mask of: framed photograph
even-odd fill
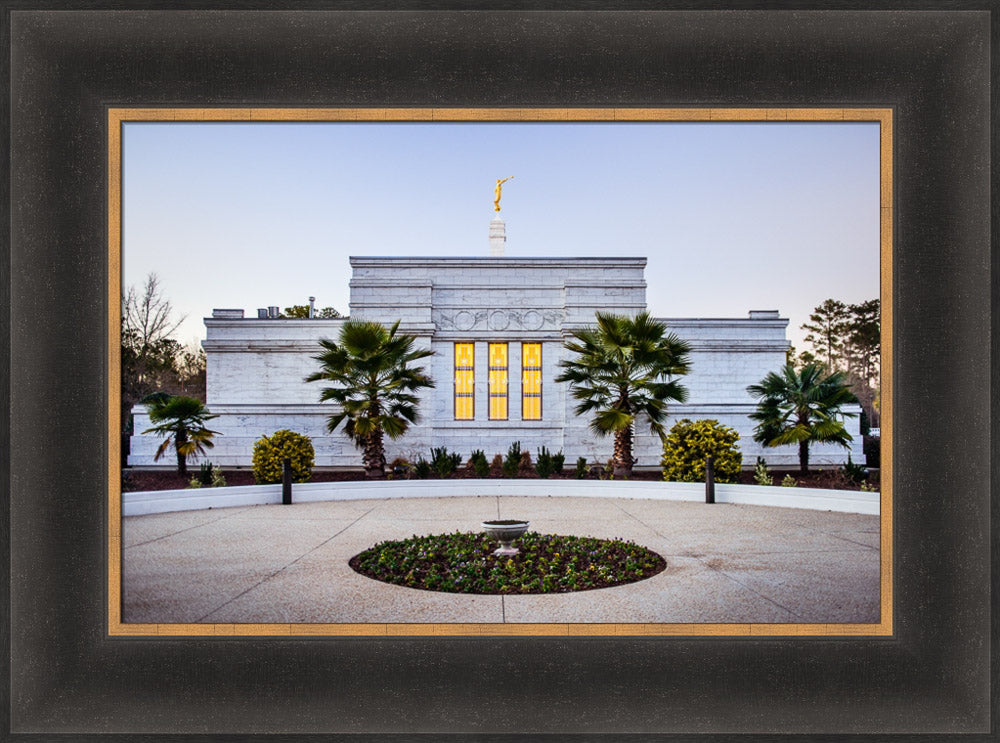
[[[889,109],[138,109],[109,110],[109,262],[124,269],[109,279],[109,330],[110,403],[109,529],[109,603],[110,634],[473,635],[887,635],[892,633],[891,402],[891,377],[879,374],[879,357],[891,366],[891,335],[879,342],[879,296],[892,296],[892,121]],[[657,406],[628,424],[630,472],[591,470],[617,448],[620,436],[595,434],[559,372],[575,362],[568,346],[603,313],[653,312],[667,387],[644,387],[651,365],[619,364],[632,406],[655,397]],[[350,359],[336,352],[338,368],[317,372],[321,343],[359,332],[364,321],[394,328],[422,351],[409,362],[423,376],[403,415],[387,418],[374,472],[360,471],[371,446],[328,427],[328,421],[364,425],[368,407],[349,412],[352,399],[391,401],[392,389],[340,370]],[[787,430],[810,429],[806,446],[767,447],[752,431],[757,410],[747,386],[783,383],[797,412]],[[527,196],[500,211],[505,179],[483,179],[490,208],[474,241],[474,178],[504,161],[519,171]],[[468,530],[488,518],[509,518],[518,507],[536,524],[508,555]],[[301,306],[237,309],[254,295],[301,290],[303,266],[311,266],[313,288],[344,309]],[[266,465],[266,447],[294,446],[308,450],[285,494],[298,508],[280,508],[280,467]],[[683,437],[729,436],[714,458],[710,500],[738,508],[708,508],[702,461]],[[862,441],[881,424],[885,468],[848,477],[867,458]],[[334,381],[348,395],[332,410],[309,379]],[[579,377],[591,407],[605,380]],[[706,230],[721,202],[731,205],[724,226]],[[769,283],[780,268],[786,295],[776,300]],[[299,236],[295,247],[272,242],[289,228]],[[842,410],[846,418],[827,432],[818,427]],[[480,452],[481,472],[473,473],[466,450]],[[819,363],[799,340],[812,320],[810,341]],[[175,340],[186,332],[198,340],[187,351]],[[672,471],[661,464],[667,430]],[[224,309],[203,306],[215,290]],[[204,369],[182,365],[202,353]],[[506,216],[518,230],[508,246]],[[129,451],[123,477],[119,439]],[[785,339],[791,325],[800,358]],[[799,385],[816,388],[794,403]],[[625,246],[638,257],[611,257]],[[161,283],[177,288],[173,305]],[[769,216],[765,201],[783,205]]]
[[[11,733],[300,735],[338,739],[363,734],[468,738],[492,734],[547,734],[558,738],[640,735],[987,733],[990,729],[990,576],[991,425],[982,379],[990,360],[989,11],[699,11],[184,11],[8,9],[11,32],[11,561]],[[342,619],[350,595],[330,600],[340,614],[281,604],[275,611],[177,613],[130,596],[121,509],[140,501],[122,492],[117,392],[123,266],[130,258],[128,242],[143,157],[172,157],[166,144],[133,136],[202,122],[267,128],[318,122],[426,121],[431,126],[537,122],[545,118],[580,124],[767,122],[864,123],[877,130],[877,231],[882,309],[882,485],[872,546],[864,556],[877,575],[873,609],[782,618],[649,620],[637,604],[597,620],[545,613],[491,622],[491,614],[421,621],[417,612]],[[426,307],[416,265],[384,265],[357,257],[349,302],[352,318],[409,308],[406,331],[432,325],[449,346],[435,357],[449,381],[430,411],[459,440],[471,420],[481,441],[498,429],[525,431],[563,404],[554,394],[545,329],[559,319],[535,296],[516,309],[462,304],[459,290]],[[208,390],[245,389],[252,382],[221,373],[251,366],[247,353],[274,339],[274,327],[306,327],[318,309],[294,297],[263,309],[212,306],[205,351],[238,360],[209,372]],[[240,274],[175,237],[182,233],[228,246],[239,242],[162,198],[151,200],[142,229],[162,225],[156,252],[192,275],[214,274],[202,294]],[[482,248],[504,252],[502,198],[512,204],[518,173],[497,172],[484,189]],[[833,267],[804,270],[790,256],[788,269],[774,268],[776,297],[785,278],[836,287]],[[184,143],[174,156],[174,192],[198,192],[198,173],[183,165]],[[162,583],[174,563],[151,554],[137,576]],[[232,587],[187,584],[185,605]],[[287,223],[274,237],[293,259],[296,227]],[[309,313],[297,324],[275,322],[287,302]],[[260,148],[260,163],[299,156],[272,144]],[[235,417],[274,412],[242,409],[220,393],[220,411]],[[618,284],[612,295],[627,310],[644,309]],[[249,457],[252,439],[222,451],[217,456]],[[747,319],[759,329],[776,320],[753,306]],[[357,449],[317,449],[334,464]],[[247,554],[247,531],[228,548],[231,556]],[[205,509],[180,512],[169,534],[189,528],[180,522]],[[233,143],[202,142],[206,159]],[[144,443],[131,451],[136,463],[156,453]],[[458,379],[490,369],[462,392]],[[601,271],[635,271],[621,258]],[[302,192],[291,205],[312,208]],[[154,529],[138,541],[164,540]]]

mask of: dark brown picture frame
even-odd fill
[[[998,481],[988,442],[999,432],[985,389],[997,392],[995,253],[990,244],[990,43],[996,24],[988,5],[930,13],[819,11],[820,3],[782,11],[589,11],[586,3],[547,11],[361,11],[264,13],[220,2],[229,12],[66,10],[78,6],[5,6],[9,44],[10,204],[9,354],[3,360],[10,379],[8,439],[10,555],[8,733],[13,739],[64,732],[101,739],[109,733],[279,736],[305,740],[413,738],[448,739],[651,740],[698,735],[728,741],[735,733],[800,735],[991,734],[991,678],[990,503]],[[110,637],[107,632],[106,493],[107,109],[116,106],[266,106],[641,106],[888,107],[894,111],[894,455],[894,635],[885,638],[465,637],[442,638]]]

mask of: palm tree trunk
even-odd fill
[[[178,473],[185,478],[187,476],[186,461],[186,455],[181,452],[183,446],[187,441],[187,434],[185,430],[181,429],[176,434],[175,444],[177,455]]]
[[[614,477],[617,479],[627,479],[631,477],[634,460],[632,453],[633,436],[631,426],[628,426],[615,433],[614,460]]]
[[[366,436],[364,440],[364,459],[367,479],[383,479],[385,476],[385,461],[382,430],[376,430]]]
[[[808,464],[809,466],[809,445],[808,441],[800,441],[799,446],[800,474],[807,474],[809,471]]]

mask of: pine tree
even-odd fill
[[[805,339],[816,351],[815,359],[824,365],[829,373],[846,369],[843,357],[847,343],[850,324],[850,313],[847,305],[837,300],[828,299],[815,308],[808,321],[801,326],[803,330],[809,331]]]

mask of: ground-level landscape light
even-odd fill
[[[713,457],[711,455],[707,455],[705,461],[705,474],[706,496],[706,504],[715,504],[715,498],[714,473]]]
[[[292,475],[291,462],[290,458],[286,457],[282,459],[282,503],[289,506],[292,502]]]

